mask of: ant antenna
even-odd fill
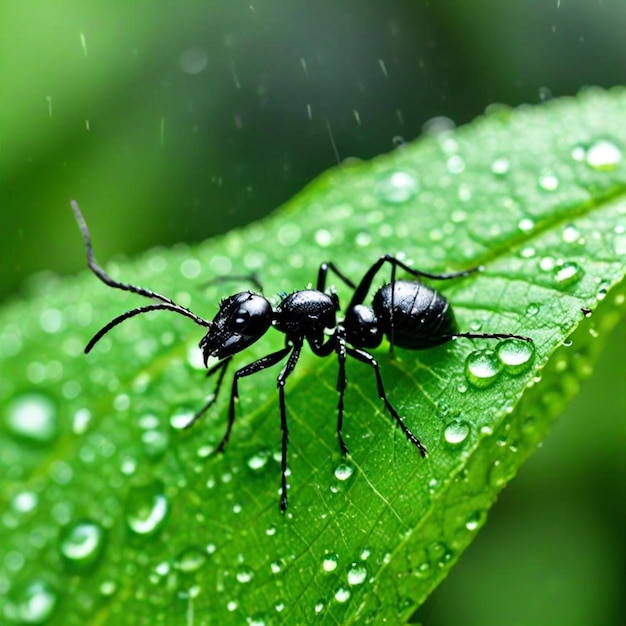
[[[147,305],[133,309],[115,318],[101,329],[90,341],[85,348],[85,353],[89,352],[100,339],[113,328],[125,320],[140,314],[154,310],[169,310],[189,318],[197,324],[204,327],[210,327],[211,323],[196,315],[188,309],[176,303],[172,300],[154,291],[138,286],[117,281],[108,275],[96,262],[91,242],[91,237],[85,220],[77,202],[73,198],[70,202],[76,220],[84,240],[88,267],[100,280],[108,286],[160,301],[160,304]]]

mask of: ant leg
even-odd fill
[[[352,289],[356,288],[355,284],[346,276],[331,262],[327,263],[322,263],[319,268],[316,289],[323,292],[325,290],[327,274],[330,269],[336,276]]]
[[[282,438],[281,455],[281,489],[280,508],[282,513],[285,513],[287,506],[287,477],[286,479],[287,467],[288,433],[284,388],[286,380],[294,369],[300,356],[302,343],[293,346],[293,350],[286,364],[277,379],[277,384],[279,391],[279,400]]]
[[[469,275],[482,270],[482,266],[448,274],[434,274],[417,270],[409,266],[391,255],[385,255],[380,257],[376,263],[374,263],[366,273],[357,287],[348,308],[351,308],[358,304],[362,304],[366,297],[375,276],[386,262],[392,265],[392,276],[396,267],[399,267],[414,277],[422,277],[440,280],[444,280],[457,278]]]
[[[343,336],[337,336],[336,349],[338,360],[339,370],[338,368],[337,390],[339,395],[337,411],[338,411],[337,428],[338,439],[341,452],[344,456],[348,455],[349,451],[346,445],[342,434],[344,406],[344,395],[346,387],[346,375],[345,371],[346,353],[347,348]]]
[[[292,349],[292,345],[263,357],[236,371],[234,375],[231,391],[227,427],[225,434],[215,450],[222,453],[229,439],[235,418],[235,401],[239,399],[238,386],[238,379],[251,375],[274,365],[284,358]]]
[[[379,397],[382,399],[387,409],[395,420],[409,441],[417,447],[422,457],[427,456],[427,450],[421,442],[409,429],[405,424],[403,420],[389,401],[386,395],[384,388],[383,383],[378,364],[374,357],[367,352],[363,350],[347,347],[347,354],[356,359],[370,366],[374,370],[376,377]]]
[[[186,429],[191,428],[201,416],[205,414],[212,405],[214,404],[218,397],[219,393],[227,368],[232,360],[232,356],[217,363],[208,370],[206,374],[207,378],[211,377],[214,373],[218,371],[220,372],[215,386],[214,392],[204,406],[199,409],[193,416],[191,420],[183,427]]]

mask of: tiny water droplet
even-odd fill
[[[57,412],[55,404],[46,396],[36,393],[27,393],[15,398],[9,403],[5,415],[5,422],[9,430],[14,436],[38,443],[46,443],[52,441],[58,434]]]
[[[554,173],[546,171],[541,174],[539,178],[538,183],[539,187],[545,191],[554,191],[558,188],[559,184],[559,179]]]
[[[188,547],[177,556],[174,561],[174,567],[180,571],[187,573],[193,572],[198,570],[207,562],[207,553],[195,547]]]
[[[163,491],[163,485],[156,481],[150,485],[132,487],[129,491],[126,518],[127,523],[130,529],[134,532],[141,535],[150,535],[156,533],[163,525],[169,511],[169,503]]]
[[[526,370],[530,364],[535,352],[535,348],[533,343],[524,341],[519,339],[511,338],[503,341],[499,343],[496,350],[498,357],[504,366],[507,372],[516,375]]]
[[[347,580],[349,585],[353,586],[362,584],[366,580],[367,576],[367,572],[366,568],[362,565],[358,565],[353,563],[347,574]]]
[[[539,312],[540,308],[538,304],[534,303],[529,303],[527,306],[526,311],[526,315],[530,316],[534,316],[535,315]]]
[[[509,160],[505,157],[499,157],[492,162],[491,169],[492,173],[497,176],[502,177],[508,173],[510,169],[510,164]]]
[[[337,567],[338,563],[338,556],[335,554],[326,554],[322,562],[322,567],[325,572],[330,572],[334,571]]]
[[[612,170],[619,164],[623,157],[620,149],[613,141],[606,139],[600,139],[595,141],[587,147],[585,158],[587,165],[597,170]]]
[[[351,477],[355,469],[351,466],[343,463],[336,467],[334,474],[336,478],[341,481],[344,481]]]
[[[270,452],[265,450],[257,453],[248,459],[247,466],[254,471],[258,471],[265,467],[270,457]]]
[[[566,287],[571,285],[580,280],[584,273],[584,271],[576,262],[567,262],[556,268],[554,275],[555,281],[559,287]]]
[[[456,446],[464,442],[467,438],[470,432],[470,427],[468,423],[464,421],[454,421],[447,425],[444,431],[444,438],[447,443],[453,446]]]
[[[254,577],[254,573],[253,570],[246,566],[242,566],[236,573],[236,577],[237,581],[243,584],[249,583]]]
[[[65,528],[62,532],[59,547],[60,552],[66,561],[73,566],[85,567],[95,562],[102,552],[105,541],[105,531],[103,527],[96,523],[91,521],[81,521]]]
[[[467,516],[465,526],[467,530],[472,531],[477,530],[481,526],[484,521],[485,517],[484,513],[481,511],[476,511]]]
[[[275,560],[270,564],[270,568],[273,574],[277,574],[280,573],[283,568],[285,564],[282,560]]]
[[[321,601],[319,601],[315,604],[314,609],[315,613],[318,614],[322,612],[324,608],[324,603]]]
[[[170,420],[170,424],[173,429],[178,430],[182,430],[188,427],[188,425],[192,422],[195,415],[193,411],[188,410],[184,410],[178,412],[171,416]]]
[[[518,228],[523,232],[528,232],[532,230],[534,226],[534,222],[532,219],[528,218],[524,218],[520,220],[518,224]]]
[[[578,241],[580,237],[580,232],[574,225],[570,224],[565,227],[563,231],[562,238],[565,243],[574,243]]]
[[[379,197],[385,201],[392,204],[401,204],[407,202],[415,196],[418,187],[417,182],[414,176],[403,171],[390,172],[385,173],[376,185],[376,192]]]
[[[466,376],[469,382],[476,387],[486,387],[493,383],[502,370],[502,364],[493,350],[485,349],[473,351],[466,359],[465,368]]]

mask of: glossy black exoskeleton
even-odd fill
[[[88,228],[76,201],[71,204],[85,243],[89,268],[106,285],[158,301],[128,311],[113,319],[95,334],[85,348],[86,354],[111,329],[131,317],[153,310],[169,310],[189,318],[208,330],[199,345],[206,367],[210,357],[218,358],[217,363],[208,369],[207,376],[217,374],[215,391],[211,398],[193,417],[187,425],[192,426],[217,399],[226,371],[234,356],[256,342],[272,327],[285,335],[285,346],[235,371],[230,396],[226,431],[216,449],[222,452],[229,439],[235,418],[235,403],[239,396],[238,381],[287,359],[277,378],[282,438],[280,507],[283,512],[287,509],[287,455],[288,433],[284,386],[287,379],[296,366],[305,341],[316,356],[325,357],[335,352],[338,362],[338,380],[337,434],[342,454],[349,453],[342,433],[346,382],[345,363],[348,356],[369,365],[375,374],[378,394],[386,408],[409,441],[416,446],[422,456],[427,454],[426,448],[407,426],[387,397],[377,361],[366,349],[378,347],[386,336],[392,346],[413,350],[427,349],[460,337],[471,338],[516,338],[531,342],[527,337],[505,333],[459,333],[451,307],[444,296],[418,280],[396,280],[396,269],[400,268],[415,278],[426,278],[442,280],[466,276],[481,269],[477,268],[450,274],[432,274],[415,270],[393,256],[385,255],[372,265],[357,286],[331,263],[324,263],[319,268],[316,287],[294,292],[283,297],[275,309],[263,295],[250,291],[239,292],[221,301],[217,315],[209,322],[168,298],[151,290],[113,280],[95,261]],[[336,320],[341,305],[335,292],[325,293],[327,275],[330,270],[354,291],[343,320]],[[376,275],[385,264],[391,265],[391,281],[376,291],[371,307],[364,303]]]

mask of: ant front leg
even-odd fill
[[[235,418],[235,402],[239,399],[238,386],[238,379],[251,375],[274,365],[284,358],[292,349],[292,346],[288,346],[283,349],[261,358],[238,370],[234,374],[230,397],[228,419],[226,431],[222,439],[215,450],[222,453],[229,439]]]
[[[208,410],[217,400],[226,371],[233,357],[227,357],[227,358],[218,362],[207,371],[206,376],[208,379],[214,374],[219,371],[218,377],[213,394],[211,396],[204,406],[195,413],[192,418],[184,427],[186,429],[191,428],[199,418],[203,416]]]

